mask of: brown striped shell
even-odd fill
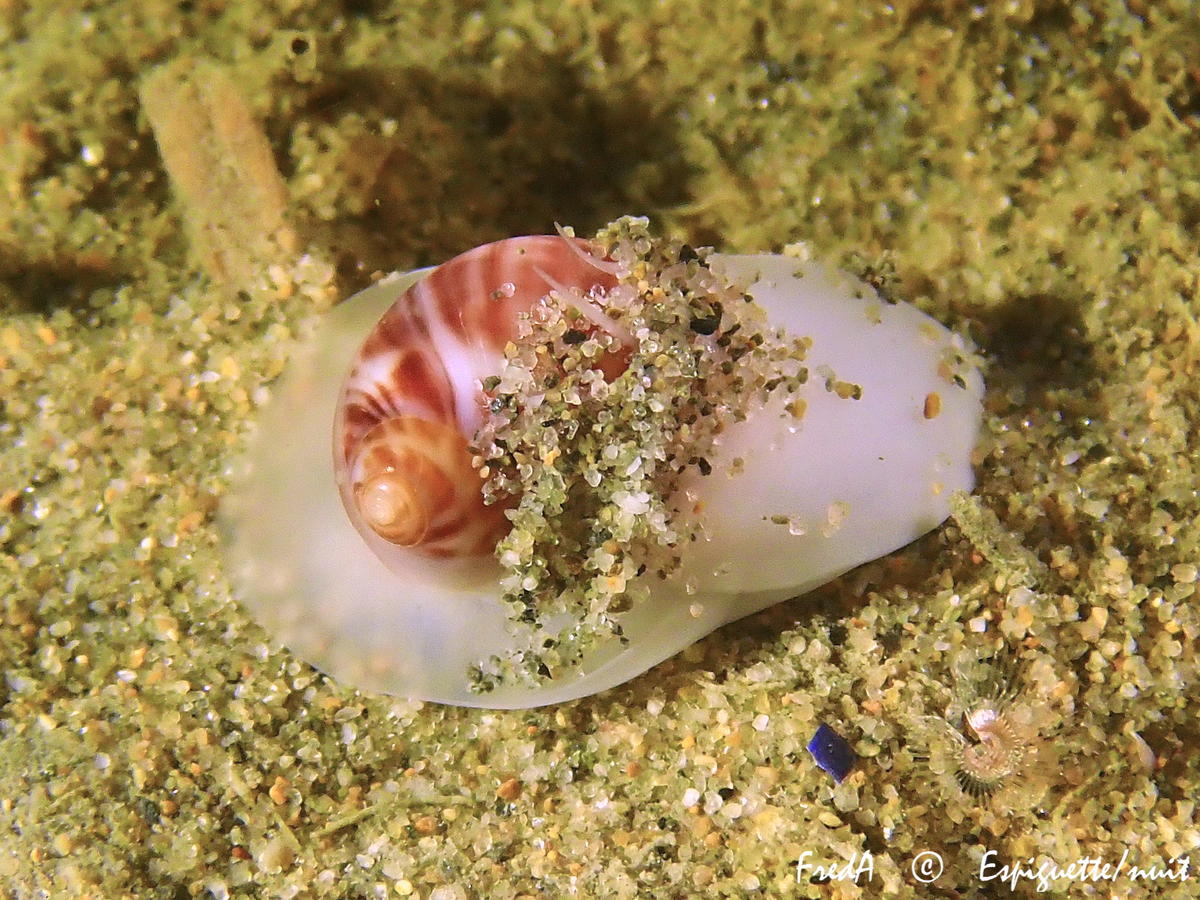
[[[334,429],[334,460],[337,483],[348,514],[360,533],[434,557],[473,557],[490,553],[507,526],[502,509],[483,505],[480,476],[472,469],[468,444],[484,419],[483,378],[502,373],[505,345],[516,338],[518,318],[554,288],[587,292],[614,286],[614,277],[586,261],[586,244],[557,236],[526,236],[483,245],[446,262],[402,294],[377,323],[360,348],[341,390]]]

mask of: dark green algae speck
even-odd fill
[[[939,886],[974,893],[980,856],[1118,859],[1128,846],[1140,865],[1200,853],[1196,814],[1198,342],[1195,224],[1200,216],[1200,86],[1194,4],[1177,2],[836,5],[644,3],[96,3],[67,10],[18,0],[0,6],[0,669],[0,878],[14,897],[359,896],[479,897],[695,895],[924,896],[907,867],[918,850],[938,850],[947,862]],[[136,90],[144,72],[183,53],[210,55],[230,68],[260,118],[287,181],[301,245],[344,296],[381,271],[431,263],[488,240],[570,224],[584,234],[621,213],[648,214],[663,231],[729,251],[760,251],[807,239],[821,258],[888,259],[900,295],[974,337],[991,362],[977,490],[937,532],[814,593],[726,628],[626,686],[557,708],[501,713],[414,704],[332,683],[272,643],[229,595],[213,518],[257,405],[323,298],[280,287],[237,293],[211,283],[194,262]],[[1016,658],[1020,691],[1042,711],[1038,732],[1056,761],[1029,791],[974,798],[915,756],[909,742],[923,717],[943,715],[957,669],[1000,652]],[[794,862],[805,849],[831,863],[868,849],[876,856],[873,884],[795,885]],[[847,737],[861,763],[839,787],[808,762],[804,743],[822,720]],[[1170,886],[1114,884],[1136,896]]]

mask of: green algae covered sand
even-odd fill
[[[821,4],[744,5],[607,3],[104,3],[66,11],[20,0],[0,5],[0,745],[0,879],[15,898],[724,896],[973,896],[1011,882],[1018,896],[1034,896],[1039,868],[1055,889],[1188,897],[1199,879],[1196,635],[1199,630],[1197,224],[1200,214],[1200,44],[1190,3]],[[914,544],[807,596],[727,627],[626,685],[564,706],[505,712],[442,707],[353,691],[278,648],[233,598],[215,524],[232,466],[291,351],[327,307],[383,272],[429,264],[486,241],[572,223],[582,234],[624,213],[648,214],[659,231],[732,252],[770,251],[799,240],[971,337],[988,358],[985,434],[976,456],[976,494],[955,498],[953,521]],[[804,749],[822,721],[847,738],[860,760],[838,785]],[[813,880],[813,865],[862,868],[858,879]],[[941,876],[917,864],[923,850],[940,854]]]

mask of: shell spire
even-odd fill
[[[551,290],[578,290],[581,295],[614,287],[617,278],[592,262],[586,242],[558,236],[529,236],[509,239],[475,248],[441,265],[399,297],[379,321],[358,352],[339,398],[334,431],[334,463],[343,504],[359,532],[432,557],[480,556],[490,553],[508,525],[501,508],[484,506],[480,479],[472,467],[468,443],[482,423],[485,410],[481,381],[503,371],[505,346],[517,337],[518,319]]]

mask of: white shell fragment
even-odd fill
[[[681,582],[654,583],[650,600],[621,615],[628,646],[613,641],[594,652],[581,667],[539,687],[501,687],[483,696],[469,691],[469,666],[510,649],[512,642],[499,599],[499,565],[489,558],[472,564],[417,557],[404,575],[392,571],[365,545],[344,511],[329,456],[335,408],[348,363],[374,323],[421,272],[391,277],[338,306],[321,321],[316,339],[298,353],[265,412],[243,471],[223,508],[223,523],[236,595],[282,644],[327,673],[355,686],[413,698],[471,706],[518,708],[568,701],[615,686],[645,671],[723,624],[814,588],[854,567],[905,545],[947,518],[951,494],[974,485],[970,459],[981,416],[982,381],[959,338],[911,305],[883,303],[870,287],[809,262],[779,255],[713,256],[711,266],[750,286],[748,292],[789,335],[811,337],[802,419],[783,413],[781,397],[720,434],[710,476],[690,475],[685,487],[702,506],[704,538],[687,550]],[[838,395],[854,384],[862,392],[857,400]]]

